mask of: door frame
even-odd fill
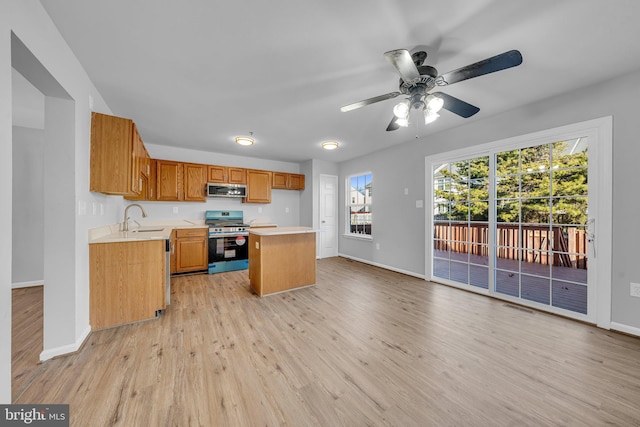
[[[339,187],[339,179],[337,175],[320,174],[318,182],[318,217],[319,227],[321,232],[318,235],[318,258],[322,258],[338,256],[339,226],[339,213],[338,209]],[[324,249],[323,240],[327,232],[323,224],[323,214],[325,210],[324,202],[325,198],[324,185],[323,186],[324,181],[329,179],[335,182],[334,215],[335,220],[333,234],[335,245],[332,251],[329,253]]]
[[[596,238],[593,246],[597,261],[589,276],[588,299],[588,315],[568,316],[595,324],[599,327],[609,330],[611,325],[612,235],[612,156],[613,128],[611,115],[601,118],[585,121],[456,150],[425,157],[425,199],[429,206],[433,206],[433,188],[432,165],[438,162],[446,162],[486,155],[493,151],[512,149],[543,144],[572,138],[578,135],[589,137],[589,175],[595,176],[598,180],[590,180],[589,189],[589,218],[596,218]],[[442,279],[433,277],[432,253],[433,245],[433,211],[429,210],[425,216],[425,280],[442,282]],[[492,291],[465,285],[458,286],[454,283],[446,284],[501,299],[510,299]],[[518,303],[530,304],[519,299]],[[488,263],[491,269],[493,260]]]

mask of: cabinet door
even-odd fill
[[[91,131],[90,168],[90,191],[116,195],[130,195],[134,193],[132,189],[133,147],[133,122],[129,119],[106,115],[92,112]]]
[[[163,160],[156,160],[156,190],[157,196],[156,200],[163,201],[178,201],[183,200],[182,185],[182,163],[178,162]]]
[[[208,165],[208,182],[215,183],[227,183],[227,167],[214,165]]]
[[[141,138],[137,130],[135,123],[132,123],[132,156],[131,179],[131,192],[138,195],[142,192],[142,173],[145,149]]]
[[[170,274],[175,274],[177,271],[177,258],[176,254],[177,238],[177,230],[173,229],[170,239]]]
[[[288,184],[288,188],[294,190],[304,190],[305,186],[305,175],[299,174],[289,174]]]
[[[208,267],[208,229],[178,229],[176,235],[176,273],[206,270]]]
[[[207,167],[206,165],[185,163],[183,164],[184,180],[184,201],[206,201],[206,189]]]
[[[244,168],[229,167],[227,168],[228,172],[227,175],[229,183],[234,184],[246,184],[246,172]]]
[[[277,172],[273,172],[272,177],[272,188],[277,189],[287,189],[288,175],[287,173]]]
[[[271,196],[272,174],[270,171],[258,170],[246,170],[247,180],[247,196],[242,200],[247,203],[271,203]]]

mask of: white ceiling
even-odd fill
[[[515,107],[581,87],[604,83],[613,77],[640,69],[640,2],[633,0],[328,0],[215,1],[201,0],[166,1],[146,0],[40,0],[115,115],[133,118],[145,142],[284,161],[315,159],[342,161],[487,117]],[[441,74],[512,49],[520,50],[524,59],[522,66],[451,85],[441,90],[479,107],[480,112],[467,120],[444,110],[438,122],[386,132],[396,101],[390,100],[345,113],[338,110],[343,105],[398,90],[398,74],[382,55],[385,51],[403,48],[413,51],[420,45],[430,54],[424,64],[436,67]],[[233,144],[233,136],[253,132],[257,143],[249,148]],[[342,147],[332,152],[321,151],[320,142],[331,139],[340,141]]]

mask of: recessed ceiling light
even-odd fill
[[[322,148],[326,150],[333,150],[338,148],[339,147],[339,143],[336,141],[327,141],[322,143]]]
[[[235,138],[235,142],[240,145],[247,146],[253,145],[255,141],[252,137],[244,136],[238,136],[236,137]]]

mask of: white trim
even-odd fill
[[[638,328],[630,326],[616,322],[611,322],[610,325],[610,329],[613,330],[625,333],[632,335],[639,336],[640,338],[640,328]]]
[[[598,178],[592,181],[589,191],[590,199],[596,202],[594,208],[590,207],[590,218],[597,218],[594,252],[598,258],[597,267],[591,268],[589,282],[597,284],[594,290],[590,285],[588,300],[589,304],[589,318],[584,320],[582,315],[577,316],[573,315],[567,316],[595,323],[599,328],[609,329],[611,325],[612,259],[612,195],[613,191],[612,158],[613,131],[612,116],[599,118],[487,143],[425,157],[425,198],[433,207],[433,189],[432,164],[440,162],[450,162],[489,154],[502,149],[513,149],[542,144],[575,137],[578,132],[593,138],[595,142],[589,149],[594,154],[595,164],[589,163],[589,175]],[[425,216],[425,279],[441,282],[441,278],[433,279],[432,253],[433,231],[433,208]],[[492,292],[483,289],[456,285],[458,287],[478,293],[495,296]],[[556,313],[551,306],[544,305],[543,310]],[[527,300],[518,302],[527,305]],[[565,315],[564,310],[558,314]]]
[[[373,240],[373,237],[371,235],[361,234],[357,234],[353,233],[355,234],[343,234],[342,237],[358,240],[371,241]]]
[[[339,252],[338,256],[374,266],[399,273],[418,278],[425,279],[425,275],[420,274],[413,272],[393,267],[383,264],[378,263],[363,259],[340,253]]]
[[[67,345],[62,346],[55,348],[44,350],[40,353],[40,361],[42,362],[58,356],[66,355],[70,353],[75,353],[80,349],[91,332],[91,328],[89,324],[81,336],[77,339],[75,343]]]
[[[44,284],[44,280],[38,280],[36,281],[20,282],[12,283],[12,289],[25,288],[30,287],[43,286]]]

